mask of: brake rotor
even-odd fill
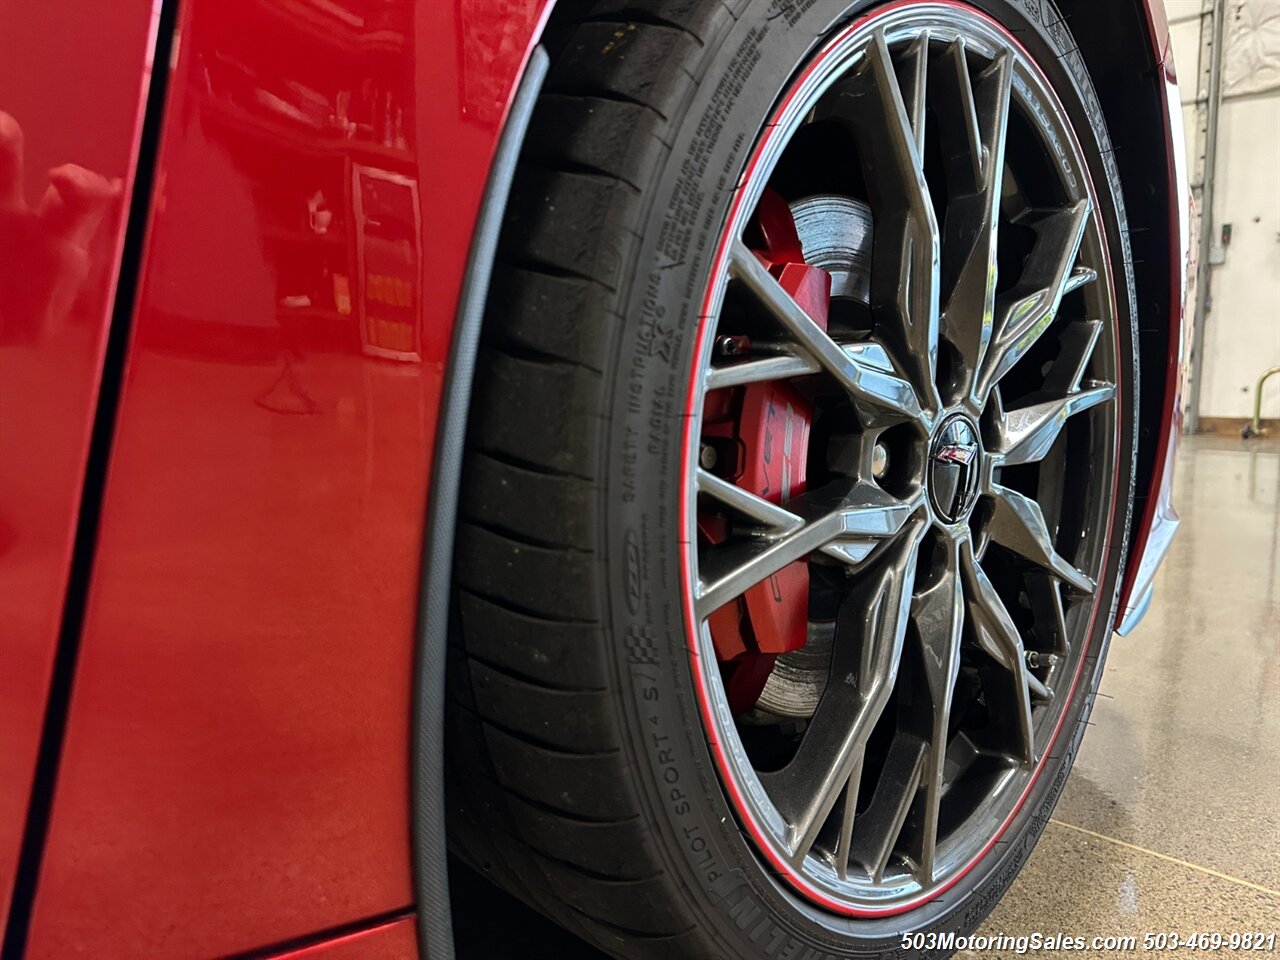
[[[790,207],[806,264],[824,269],[831,277],[831,296],[833,300],[843,299],[868,304],[870,297],[870,272],[872,248],[872,216],[870,207],[862,201],[840,195],[814,195],[792,203]]]

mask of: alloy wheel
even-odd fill
[[[685,562],[692,652],[710,738],[735,809],[763,855],[798,891],[825,908],[855,916],[900,912],[941,894],[996,842],[1031,790],[1078,685],[1095,619],[1107,604],[1100,589],[1116,498],[1119,372],[1115,306],[1100,208],[1066,111],[1027,52],[994,21],[958,3],[909,5],[856,22],[820,52],[790,90],[742,179],[712,274],[689,408]]]

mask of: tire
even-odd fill
[[[824,42],[875,6],[846,0],[810,3],[602,0],[578,22],[553,24],[564,32],[524,146],[495,268],[470,420],[457,548],[448,730],[450,833],[456,852],[487,876],[600,949],[622,958],[941,957],[988,914],[1024,865],[1060,794],[1086,726],[1112,629],[1132,506],[1137,385],[1134,287],[1121,191],[1099,103],[1065,24],[1052,3],[976,2],[975,6],[1019,39],[1061,100],[1091,177],[1115,307],[1108,348],[1115,371],[1114,493],[1099,535],[1097,583],[1075,677],[1054,738],[1001,832],[962,876],[918,906],[881,913],[831,908],[787,880],[753,836],[720,755],[711,743],[686,613],[683,527],[687,407],[700,353],[699,318],[736,184],[783,93]],[[904,948],[903,933],[925,935]]]

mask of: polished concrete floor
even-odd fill
[[[1115,637],[1090,728],[1062,799],[1023,873],[980,931],[993,934],[1137,935],[1161,931],[1186,934],[1259,930],[1280,934],[1280,442],[1194,437],[1181,444],[1175,500],[1184,519],[1181,531],[1160,574],[1154,603],[1144,622],[1127,638]],[[494,932],[490,900],[487,925],[475,924],[466,908],[458,916],[462,960],[598,957],[518,909],[507,915],[515,921]],[[1074,953],[1079,957],[1199,956],[1187,950],[1149,954],[1140,950],[1122,954]],[[959,956],[999,960],[1014,954],[974,950]],[[486,889],[462,898],[464,903],[493,897]]]
[[[1174,499],[1184,521],[1159,577],[1151,611],[1128,638],[1114,637],[1090,728],[1059,805],[1025,870],[982,928],[987,933],[1141,934],[1162,930],[1189,933],[1259,929],[1280,934],[1280,442],[1192,436],[1181,444]],[[994,953],[960,955],[1000,957]]]

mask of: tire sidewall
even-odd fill
[[[953,888],[913,912],[870,921],[838,916],[811,905],[765,867],[727,798],[707,742],[687,645],[680,558],[685,406],[708,275],[738,179],[775,104],[797,70],[836,28],[875,7],[869,3],[749,1],[703,53],[701,67],[680,118],[673,118],[670,153],[643,190],[650,200],[623,303],[623,322],[605,425],[608,456],[603,529],[606,538],[608,634],[636,786],[661,854],[689,892],[689,906],[724,960],[749,957],[898,957],[946,955],[947,950],[916,952],[901,947],[903,932],[968,933],[989,913],[1022,868],[1058,800],[1085,727],[1109,642],[1131,511],[1137,388],[1132,277],[1118,172],[1111,155],[1100,106],[1074,42],[1051,3],[980,0],[972,4],[1009,28],[1041,66],[1067,108],[1101,200],[1116,292],[1122,403],[1118,498],[1100,592],[1103,607],[1094,621],[1079,688],[1033,792],[994,848]]]

